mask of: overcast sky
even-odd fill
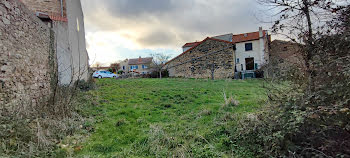
[[[230,33],[241,33],[257,31],[259,26],[263,26],[267,30],[269,25],[260,22],[265,18],[261,17],[263,10],[255,0],[81,0],[85,18],[85,26],[87,47],[91,62],[98,62],[107,64],[128,58],[136,58],[140,56],[145,57],[154,52],[168,54],[174,57],[183,52],[181,48],[186,42],[200,41],[209,36],[213,36]]]

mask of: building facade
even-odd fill
[[[85,37],[84,18],[83,14],[80,0],[21,0],[22,3],[38,17],[45,22],[50,26],[54,33],[55,42],[55,50],[57,55],[58,75],[59,85],[69,85],[73,83],[78,80],[86,80],[90,77],[88,72],[89,68],[89,64],[88,63],[89,59],[88,54],[86,48]]]
[[[178,56],[166,63],[165,68],[167,68],[171,77],[201,78],[207,78],[211,76],[215,78],[225,78],[234,76],[234,74],[240,73],[243,75],[247,73],[254,73],[254,71],[259,69],[268,62],[269,58],[268,53],[269,53],[268,44],[269,46],[270,37],[267,32],[260,27],[258,32],[254,32],[234,35],[230,34],[221,35],[207,38],[201,42],[186,43],[183,47],[184,52]],[[220,52],[215,52],[219,50],[223,50]],[[209,57],[201,57],[206,55]]]
[[[121,62],[120,64],[121,70],[125,73],[130,73],[143,74],[147,74],[151,73],[152,69],[152,63],[153,59],[152,57],[148,57],[144,58],[140,57],[139,58],[129,59],[127,59]]]
[[[235,56],[234,49],[234,44],[228,41],[208,37],[204,40],[173,59],[166,63],[164,67],[169,71],[169,76],[172,77],[198,78],[223,78],[232,77],[234,74],[234,67],[235,63],[234,56]]]

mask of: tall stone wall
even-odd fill
[[[199,78],[211,78],[212,68],[214,64],[214,77],[218,79],[219,78],[225,78],[232,77],[235,71],[234,67],[235,63],[234,58],[234,52],[233,48],[227,49],[224,48],[228,48],[233,46],[233,43],[224,42],[211,39],[208,39],[198,46],[186,53],[176,58],[167,64],[168,70],[171,77]],[[221,49],[225,49],[225,50],[218,53],[214,53],[210,55],[203,57],[205,55],[216,51],[223,50]],[[199,59],[195,58],[202,57]],[[185,62],[190,61],[192,62]]]
[[[42,101],[46,101],[51,94],[50,85],[52,70],[50,70],[50,64],[52,65],[50,58],[53,59],[53,54],[50,55],[51,45],[50,29],[36,17],[21,3],[17,0],[0,0],[0,109],[6,107],[19,107],[34,106]]]

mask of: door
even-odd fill
[[[254,70],[254,58],[245,58],[246,70]]]

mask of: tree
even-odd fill
[[[113,71],[114,72],[118,72],[119,69],[120,71],[120,63],[116,62],[111,64],[110,63],[110,67]]]
[[[276,19],[273,20],[272,32],[276,33],[283,34],[287,31],[287,37],[291,39],[292,41],[302,43],[304,47],[303,50],[303,57],[305,62],[309,88],[310,89],[314,88],[312,84],[314,75],[312,66],[311,62],[314,55],[312,53],[314,49],[314,42],[316,38],[333,31],[325,25],[325,21],[329,21],[339,12],[346,7],[341,6],[339,2],[335,2],[331,0],[257,0],[261,3],[270,7],[273,12],[278,12],[275,15]]]
[[[151,66],[151,69],[153,69],[153,71],[159,72],[160,80],[162,77],[162,69],[164,65],[170,58],[170,56],[162,53],[154,53],[156,54],[151,54],[151,55],[153,58]]]

